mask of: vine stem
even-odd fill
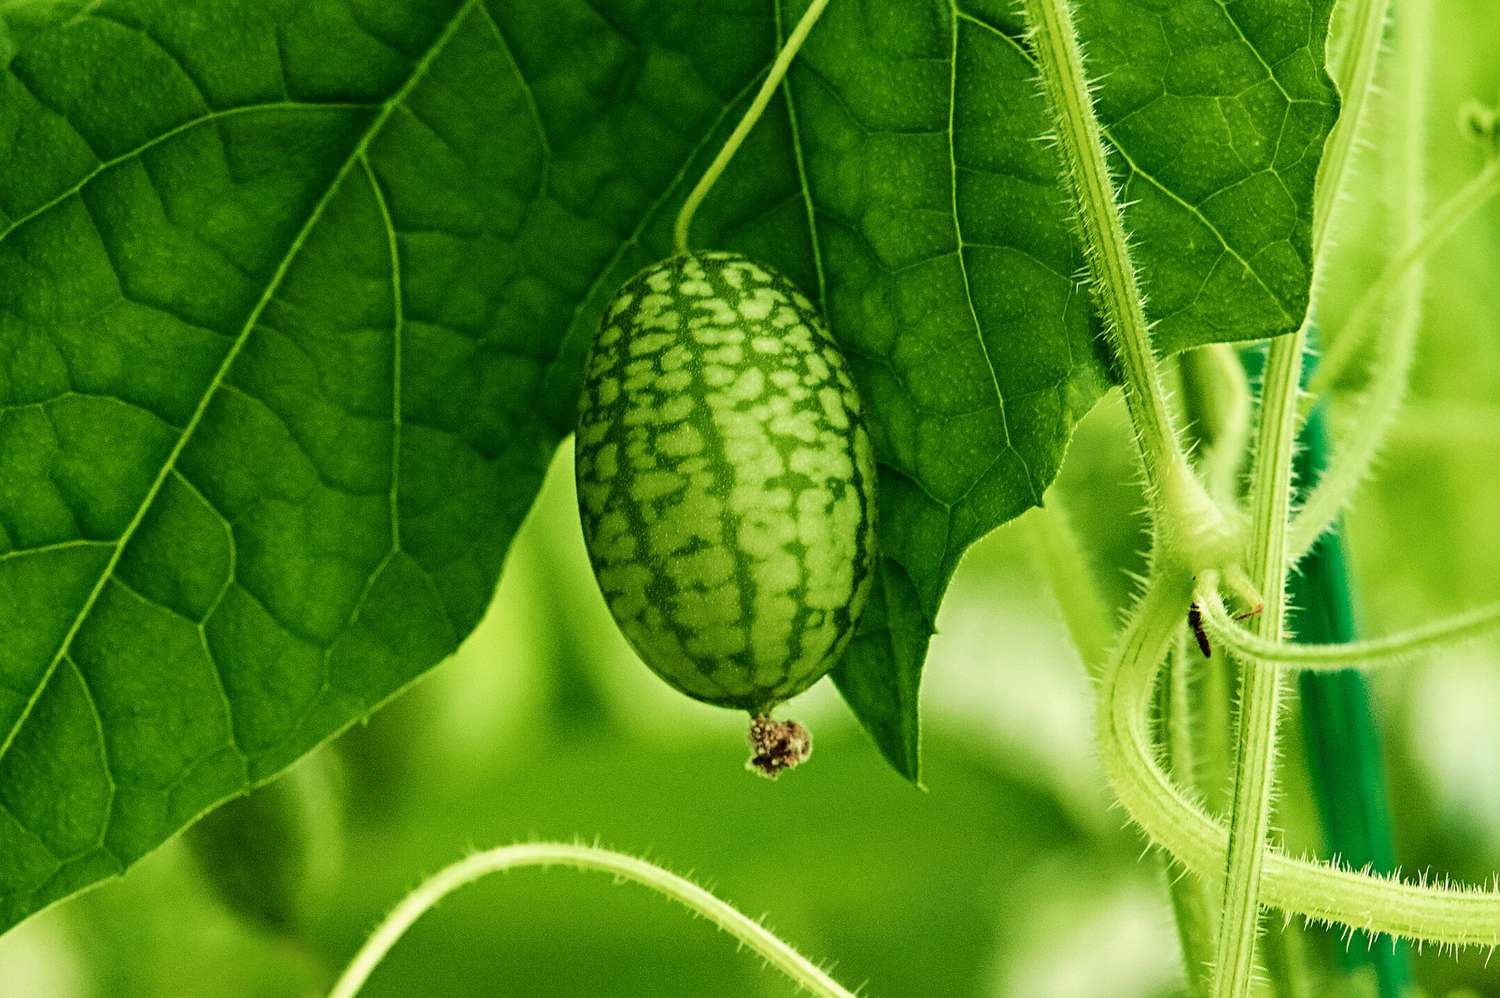
[[[1282,679],[1276,667],[1249,662],[1241,671],[1234,786],[1222,905],[1212,994],[1226,998],[1248,995],[1254,968],[1254,948],[1259,925],[1259,892],[1269,820],[1274,771],[1276,726]],[[1292,448],[1297,426],[1297,389],[1306,333],[1300,331],[1272,342],[1267,360],[1250,503],[1252,530],[1247,570],[1265,603],[1256,621],[1261,637],[1274,641],[1282,638],[1287,550],[1286,538],[1292,491]],[[1200,605],[1209,587],[1199,594]]]
[[[1267,853],[1281,676],[1277,666],[1250,662],[1241,671],[1232,808],[1226,856],[1224,892],[1212,993],[1217,998],[1244,998],[1250,991],[1254,970],[1254,950],[1260,922],[1260,894]],[[1284,626],[1286,572],[1289,565],[1289,519],[1292,490],[1292,452],[1296,436],[1300,375],[1307,334],[1305,323],[1296,333],[1272,342],[1264,374],[1250,505],[1252,532],[1248,569],[1265,602],[1256,626],[1260,637],[1279,642]],[[1312,238],[1315,286],[1330,244],[1331,218],[1349,173],[1359,128],[1368,109],[1389,0],[1361,0],[1354,5],[1354,47],[1349,50],[1340,75],[1345,106],[1320,163],[1315,193]]]
[[[1206,993],[1213,961],[1211,947],[1215,934],[1212,907],[1206,883],[1168,856],[1163,864],[1169,881],[1169,893],[1178,930],[1189,994],[1195,998]],[[1160,696],[1167,762],[1172,773],[1192,786],[1196,781],[1197,762],[1193,740],[1193,708],[1189,678],[1191,663],[1186,629],[1178,627],[1167,680]]]
[[[1203,877],[1217,877],[1225,866],[1229,835],[1226,826],[1212,817],[1162,769],[1147,727],[1153,690],[1170,645],[1181,627],[1181,607],[1190,594],[1190,582],[1175,575],[1154,577],[1132,610],[1124,633],[1103,674],[1100,691],[1100,757],[1115,795],[1146,835],[1188,869]],[[1263,844],[1265,860],[1261,890],[1265,904],[1314,920],[1444,946],[1500,947],[1500,891],[1432,882],[1414,883],[1337,867],[1326,862],[1292,857],[1278,848]]]
[[[1288,541],[1293,562],[1299,560],[1333,523],[1368,475],[1394,423],[1406,393],[1420,329],[1422,280],[1420,269],[1409,278],[1415,286],[1403,298],[1385,339],[1380,368],[1350,420],[1353,429],[1339,440],[1332,461],[1302,502],[1290,530]]]
[[[1342,192],[1356,146],[1356,140],[1372,96],[1382,36],[1387,19],[1391,0],[1348,0],[1354,25],[1350,38],[1351,45],[1342,54],[1336,80],[1343,103],[1342,111],[1330,137],[1319,165],[1315,192],[1312,241],[1314,286],[1329,248],[1330,221]]]
[[[1232,555],[1240,537],[1189,465],[1167,401],[1151,340],[1143,298],[1130,256],[1121,207],[1111,178],[1069,0],[1026,0],[1024,4],[1044,94],[1057,127],[1057,143],[1077,209],[1095,300],[1103,313],[1108,340],[1121,369],[1123,390],[1134,430],[1152,507],[1152,522],[1160,546],[1170,552],[1170,561],[1194,567],[1213,565]]]
[[[1192,573],[1238,562],[1240,534],[1190,466],[1166,399],[1145,313],[1143,296],[1130,256],[1121,207],[1110,172],[1069,0],[1025,0],[1024,5],[1044,94],[1056,125],[1058,146],[1074,201],[1096,304],[1102,310],[1107,338],[1122,374],[1122,385],[1146,482],[1153,532],[1153,573],[1185,579]],[[1201,981],[1197,942],[1206,941],[1210,923],[1199,884],[1178,881],[1172,891],[1190,975]],[[1183,585],[1176,611],[1182,613],[1190,587]],[[1179,710],[1175,719],[1182,736],[1188,719]],[[1186,737],[1174,740],[1182,751],[1189,751]]]
[[[1409,248],[1394,259],[1356,307],[1337,344],[1358,339],[1372,307],[1386,301],[1392,288],[1405,281],[1377,372],[1349,422],[1353,428],[1339,443],[1333,462],[1303,503],[1293,524],[1290,541],[1294,558],[1300,558],[1332,523],[1368,473],[1395,422],[1406,391],[1421,322],[1427,258],[1462,221],[1500,188],[1500,158],[1495,159],[1444,204],[1432,226],[1423,231],[1425,204],[1422,196],[1421,125],[1417,106],[1407,108],[1407,128],[1417,131],[1407,143],[1402,172],[1407,193],[1402,218],[1403,235]],[[1409,102],[1415,106],[1425,95],[1424,79],[1415,68],[1409,86]],[[1412,6],[1411,21],[1419,21],[1422,8]]]
[[[606,849],[575,844],[543,842],[510,845],[476,853],[443,869],[406,896],[376,929],[330,991],[329,998],[353,998],[391,948],[418,919],[453,891],[488,875],[526,867],[565,867],[609,873],[618,879],[631,880],[685,906],[755,951],[807,992],[822,998],[853,998],[853,993],[760,924],[698,885],[642,859]]]
[[[1323,395],[1340,382],[1356,358],[1368,335],[1377,325],[1374,312],[1413,271],[1432,257],[1468,219],[1500,191],[1500,155],[1490,159],[1481,170],[1437,209],[1429,226],[1398,253],[1360,296],[1340,331],[1320,360],[1318,367],[1309,382],[1308,391],[1314,397]]]
[[[1302,644],[1267,640],[1236,625],[1215,594],[1201,594],[1206,597],[1202,605],[1203,620],[1216,639],[1244,660],[1304,670],[1332,671],[1398,662],[1441,647],[1478,639],[1500,630],[1500,602],[1486,605],[1385,637],[1340,644]]]
[[[1049,104],[1056,113],[1059,146],[1075,196],[1096,296],[1104,312],[1114,354],[1122,367],[1125,396],[1140,442],[1149,479],[1158,480],[1162,465],[1183,457],[1167,406],[1149,334],[1142,296],[1131,261],[1121,214],[1107,164],[1100,127],[1095,116],[1070,5],[1066,0],[1026,0],[1043,85]]]
[[[1053,488],[1046,506],[1035,509],[1022,518],[1033,553],[1033,562],[1049,585],[1070,637],[1090,677],[1097,679],[1107,659],[1113,639],[1113,629],[1111,613],[1091,563],[1090,555],[1073,527],[1070,515]]]
[[[762,115],[789,69],[790,65],[828,4],[830,0],[813,0],[792,30],[771,66],[766,77],[748,109],[686,199],[677,216],[674,228],[674,251],[680,255],[688,252],[691,223],[697,210]]]

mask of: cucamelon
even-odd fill
[[[581,518],[591,562],[611,613],[642,659],[668,683],[695,699],[760,715],[813,684],[835,664],[850,641],[869,594],[875,565],[875,468],[871,444],[847,364],[811,302],[790,281],[766,266],[728,252],[695,252],[660,261],[629,280],[607,306],[587,367],[577,430],[576,471]]]

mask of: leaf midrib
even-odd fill
[[[464,0],[398,90],[383,104],[340,167],[291,242],[266,287],[204,391],[196,407],[139,506],[121,534],[108,561],[59,644],[57,651],[0,746],[0,760],[4,759],[63,659],[67,657],[71,644],[113,574],[126,547],[144,519],[234,363],[306,241],[355,166],[361,161],[375,137],[380,133],[394,110],[404,102],[480,0]]]

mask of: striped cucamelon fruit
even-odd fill
[[[871,444],[847,364],[809,299],[771,268],[730,252],[696,252],[661,261],[633,277],[608,304],[588,364],[577,430],[576,469],[581,518],[591,562],[611,612],[642,659],[669,684],[700,701],[750,711],[756,756],[777,757],[780,743],[794,756],[806,755],[806,734],[765,717],[771,707],[808,688],[833,666],[849,643],[868,597],[875,565],[875,468]]]

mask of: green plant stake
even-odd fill
[[[1358,670],[1303,672],[1298,681],[1309,768],[1329,851],[1351,867],[1389,874],[1395,863],[1379,728],[1372,713],[1367,682]],[[1316,542],[1289,581],[1291,629],[1299,642],[1318,644],[1347,643],[1357,638],[1344,536],[1339,522]],[[1390,937],[1356,932],[1342,949],[1345,966],[1351,969],[1373,964],[1383,998],[1401,998],[1410,981],[1406,944],[1393,947]],[[1324,409],[1315,408],[1301,431],[1297,468],[1301,494],[1325,466],[1328,443]]]

